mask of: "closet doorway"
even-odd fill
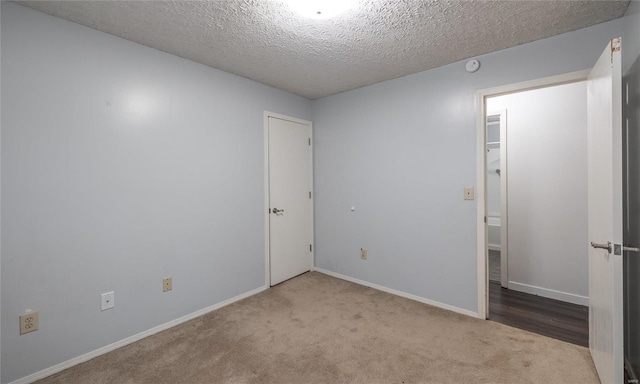
[[[494,96],[486,98],[486,176],[487,256],[489,295],[488,319],[584,346],[588,346],[589,336],[588,329],[587,186],[587,91],[585,81],[574,81]]]

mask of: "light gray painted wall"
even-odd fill
[[[640,29],[640,1],[631,1],[631,2],[623,19],[623,42],[624,46],[623,57],[623,74],[629,73],[635,63],[637,63],[640,56]]]
[[[481,89],[590,68],[611,38],[622,35],[622,20],[618,20],[482,56],[480,70],[473,74],[466,73],[462,62],[324,98],[313,102],[315,173],[316,265],[321,268],[468,310],[477,312],[476,201],[463,201],[463,186],[476,186],[476,92]],[[368,261],[359,259],[360,247],[368,248]],[[351,212],[349,206],[355,206],[357,211]]]
[[[0,90],[0,381],[1,383],[2,371],[2,349],[1,345],[2,335],[1,328],[2,330],[2,314],[1,305],[2,289],[1,285],[2,263],[2,254],[1,250],[2,246],[1,235],[1,211],[2,213],[1,205],[1,188],[2,183],[1,181],[2,177],[1,172],[1,149],[2,123],[1,92]],[[1,79],[2,57],[2,50],[1,45],[2,37],[1,26],[2,12],[2,8],[0,5],[0,84],[2,83]]]
[[[626,194],[624,201],[627,202],[625,209],[628,220],[625,220],[625,243],[633,245],[640,245],[640,150],[640,86],[640,2],[632,1],[623,20],[624,27],[622,45],[623,81],[624,97],[628,97],[628,102],[623,103],[623,121],[628,128],[627,137],[629,150],[627,154],[629,161]],[[625,257],[624,267],[625,271],[625,355],[633,368],[636,375],[640,375],[640,256],[631,254]]]
[[[312,105],[309,100],[10,3],[2,2],[2,163],[2,382],[9,382],[264,285],[263,110],[268,110],[309,120]],[[40,331],[19,336],[18,315],[28,309],[40,310]],[[115,309],[100,313],[100,293],[115,290]],[[173,276],[173,292],[162,294],[162,277]]]
[[[508,288],[583,305],[588,305],[587,212],[587,89],[584,81],[504,95],[487,99],[487,110],[507,110],[507,125],[506,146],[508,167],[501,177],[507,177],[508,231]]]

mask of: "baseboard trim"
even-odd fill
[[[357,284],[369,287],[381,291],[405,298],[450,311],[476,318],[478,318],[478,313],[472,311],[435,301],[401,291],[393,289],[358,279],[320,268],[315,267],[311,270],[317,272],[330,276]]]
[[[508,284],[508,288],[513,290],[541,296],[544,297],[563,301],[571,303],[585,306],[589,306],[589,301],[588,297],[572,294],[555,290],[509,281]]]
[[[95,350],[61,363],[16,380],[9,384],[26,384],[31,383],[79,364],[127,345],[171,328],[236,302],[264,291],[270,287],[266,285],[237,296],[186,315],[137,334],[126,338]]]

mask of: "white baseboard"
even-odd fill
[[[589,298],[585,296],[582,296],[545,288],[509,281],[508,284],[508,289],[537,295],[548,298],[554,299],[585,306],[589,306]]]
[[[340,279],[375,289],[381,291],[416,301],[436,307],[444,309],[458,313],[476,318],[478,318],[478,313],[468,310],[435,301],[411,294],[379,285],[361,280],[337,273],[319,268],[315,267],[312,270],[321,273]]]
[[[10,384],[26,384],[31,383],[74,366],[127,345],[158,333],[176,326],[188,321],[206,314],[266,290],[268,287],[266,285],[258,288],[189,314],[129,337],[61,363],[24,377],[11,382]]]

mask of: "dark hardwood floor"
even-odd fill
[[[490,281],[489,308],[489,319],[494,321],[582,346],[588,347],[588,307],[583,306],[502,288],[499,282]]]

